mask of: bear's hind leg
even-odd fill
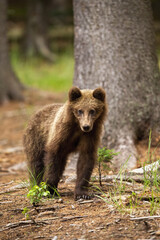
[[[28,167],[29,177],[31,185],[35,185],[35,184],[39,185],[43,178],[44,170],[44,164],[43,162],[44,152],[38,155],[39,156],[34,156],[34,159],[32,159],[28,162],[28,166],[26,167]]]

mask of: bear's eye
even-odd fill
[[[78,111],[77,109],[77,112],[79,116],[83,114],[83,112],[80,108]]]
[[[90,115],[95,115],[96,111],[93,109],[92,108],[89,112]]]

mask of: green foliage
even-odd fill
[[[34,205],[38,205],[42,199],[42,197],[49,197],[50,195],[50,193],[47,189],[47,184],[45,182],[41,182],[40,185],[41,186],[35,185],[29,190],[29,191],[27,195],[27,197],[30,201],[30,203]]]
[[[69,50],[60,54],[59,55],[56,60],[55,63],[48,63],[42,59],[40,58],[31,58],[28,60],[23,59],[20,55],[19,50],[14,47],[12,50],[11,55],[11,59],[13,67],[17,75],[21,81],[23,83],[28,86],[45,90],[52,91],[57,91],[57,92],[61,91],[63,92],[68,91],[72,84],[73,76],[74,63],[72,50]]]

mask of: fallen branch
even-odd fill
[[[136,182],[143,183],[144,181],[144,177],[140,175],[141,176],[137,175],[134,175],[134,176],[130,173],[125,173],[122,177],[115,175],[110,175],[103,177],[102,178],[102,182],[111,182],[115,181],[114,182],[118,180],[119,181],[120,179],[120,182],[123,178],[123,181],[130,182],[134,181]],[[94,177],[96,178],[93,180],[93,182],[98,181],[98,177]]]
[[[149,220],[153,219],[160,218],[160,215],[156,215],[152,216],[147,216],[134,218],[131,218],[129,219],[133,221],[134,219],[134,221],[139,220]]]
[[[2,201],[4,202],[0,202],[0,204],[6,204],[14,202],[12,201]]]
[[[0,230],[0,232],[13,228],[15,228],[21,226],[33,224],[36,224],[31,220],[25,220],[27,221],[23,221],[12,223],[10,223],[5,226],[3,226]]]
[[[13,180],[7,183],[4,183],[0,184],[0,188],[1,187],[7,186],[13,183],[14,181]]]
[[[144,181],[144,173],[148,174],[152,171],[158,171],[160,168],[160,162],[159,160],[153,163],[140,168],[135,169],[129,172],[126,172],[121,175],[123,176],[115,175],[109,175],[104,177],[104,175],[101,179],[104,182],[112,182],[114,180],[121,180],[129,182],[135,181],[136,182],[143,183]],[[97,176],[96,176],[93,181],[97,181],[100,179]],[[151,177],[150,180],[152,180]]]
[[[26,225],[35,224],[49,224],[44,221],[39,221],[29,220],[25,220],[27,221],[23,221],[12,223],[10,223],[5,226],[3,226],[0,230],[0,232],[13,228],[14,228]]]
[[[85,201],[79,201],[78,204],[82,204],[93,203],[95,201],[93,200],[87,200]]]
[[[14,186],[13,186],[8,189],[4,191],[1,191],[0,194],[8,193],[17,191],[22,189],[27,188],[27,184],[23,185],[25,184],[19,184]]]
[[[130,173],[132,174],[136,174],[143,175],[145,171],[145,173],[147,173],[152,171],[156,171],[160,169],[160,161],[159,160],[153,163],[137,169],[132,170]]]

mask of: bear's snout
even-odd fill
[[[79,117],[79,121],[80,127],[83,132],[90,132],[92,130],[94,122],[94,120],[91,115],[90,115],[88,110],[83,111],[83,114]]]
[[[85,126],[82,126],[83,131],[85,132],[89,132],[91,129],[92,128],[88,125],[83,125]]]

